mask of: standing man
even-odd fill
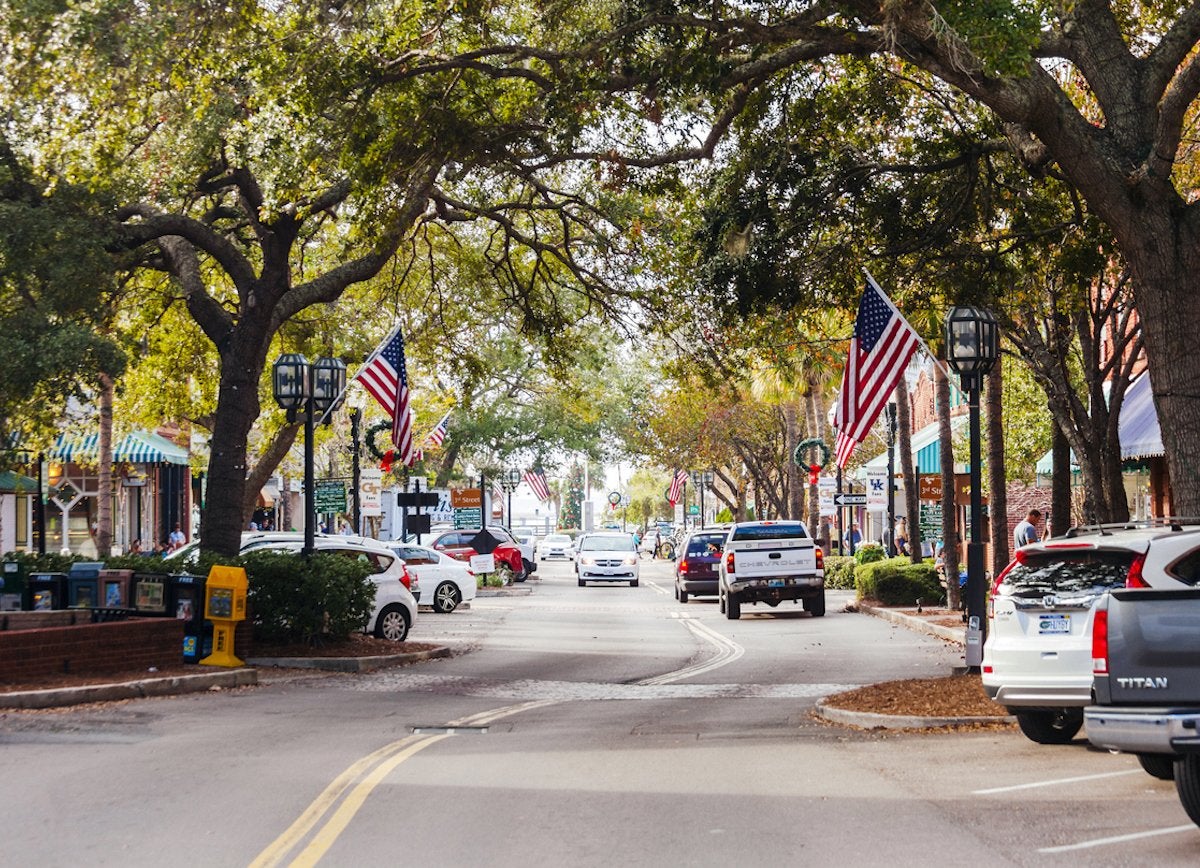
[[[1022,521],[1018,523],[1014,529],[1014,548],[1018,549],[1026,545],[1040,541],[1040,536],[1037,525],[1043,515],[1037,508],[1030,510]]]

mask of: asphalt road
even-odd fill
[[[1188,822],[1170,784],[1152,780],[1129,758],[1092,750],[1082,739],[1067,747],[1040,747],[1013,731],[906,733],[865,732],[818,722],[810,714],[818,698],[862,683],[945,674],[960,661],[959,649],[867,616],[843,613],[832,594],[827,617],[815,619],[788,603],[776,610],[748,607],[740,622],[725,621],[711,601],[674,602],[667,564],[644,562],[641,587],[577,586],[567,564],[543,565],[529,596],[484,598],[448,616],[423,613],[411,638],[444,642],[461,652],[454,657],[366,675],[265,676],[263,686],[235,691],[0,716],[2,863],[17,865],[274,865],[279,864],[468,866],[731,865],[1194,865],[1200,862],[1200,831]]]

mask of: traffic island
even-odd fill
[[[1005,726],[1015,723],[1015,718],[1008,716],[1003,708],[987,698],[978,675],[959,675],[943,678],[911,679],[868,685],[824,698],[817,703],[816,716],[831,722],[866,729],[924,729],[971,726]]]

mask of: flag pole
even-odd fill
[[[358,376],[374,359],[402,328],[403,322],[398,322],[395,326],[366,358],[360,367],[359,372],[353,377],[348,380],[334,400],[324,412],[316,423],[319,426],[325,423],[332,411],[339,406],[351,386],[356,381]]]

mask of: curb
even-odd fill
[[[828,706],[823,699],[816,704],[815,712],[817,716],[831,722],[867,729],[924,729],[985,723],[1016,723],[1015,717],[1009,716],[977,717],[932,717],[893,715],[865,712],[852,711]]]
[[[213,688],[233,688],[258,684],[258,673],[255,669],[239,668],[215,672],[169,677],[141,679],[136,681],[13,692],[0,694],[0,708],[37,709],[97,702],[180,694],[207,691]]]
[[[509,587],[493,587],[476,589],[476,597],[504,597],[527,596],[531,594],[533,588],[508,586]]]
[[[450,657],[451,653],[449,647],[438,647],[431,650],[404,654],[360,657],[292,658],[249,658],[246,663],[263,668],[279,668],[312,669],[340,672],[359,673],[392,666],[432,659]]]
[[[965,628],[957,628],[929,623],[925,620],[892,610],[859,603],[857,607],[859,611],[904,626],[909,629],[959,644],[965,646]]]

